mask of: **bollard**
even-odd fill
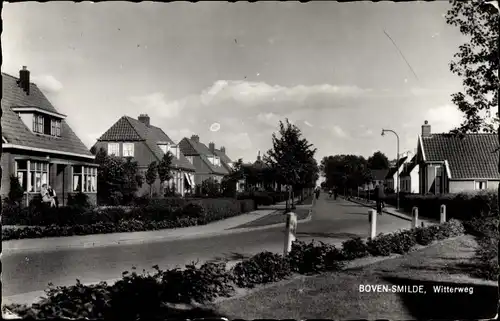
[[[445,206],[444,204],[440,206],[440,222],[441,224],[446,222],[446,204]]]
[[[296,214],[292,212],[288,212],[287,215],[286,225],[285,236],[284,253],[285,257],[291,250],[292,244],[296,239],[296,236],[297,218]]]
[[[418,207],[413,207],[412,212],[412,228],[414,228],[418,227]]]
[[[369,215],[370,229],[370,238],[374,238],[376,235],[376,226],[377,214],[375,210],[369,210],[368,215]]]

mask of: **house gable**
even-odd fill
[[[80,139],[73,131],[64,119],[63,115],[58,112],[39,88],[34,83],[29,83],[29,95],[18,85],[18,78],[2,73],[3,94],[1,104],[3,114],[1,119],[3,140],[8,142],[2,147],[23,150],[31,150],[51,154],[62,154],[92,159],[94,157]],[[33,132],[33,124],[23,122],[21,115],[28,113],[40,113],[48,116],[52,115],[56,119],[60,121],[60,136],[55,136],[37,133]]]
[[[221,175],[225,175],[229,173],[227,169],[222,166],[216,166],[212,164],[208,158],[217,155],[212,154],[206,145],[204,144],[185,137],[181,141],[179,144],[182,151],[186,153],[185,155],[197,157],[204,163],[211,173]],[[199,171],[204,170],[200,166],[196,166]]]

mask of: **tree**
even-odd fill
[[[237,185],[240,180],[244,178],[243,160],[240,157],[234,164],[229,174],[225,175],[221,183],[221,188],[224,195],[230,197],[236,197]]]
[[[153,189],[153,185],[158,177],[158,172],[157,163],[158,162],[154,161],[149,164],[149,165],[145,175],[145,179],[150,188],[150,197],[152,197]]]
[[[173,154],[169,151],[165,153],[157,168],[158,174],[158,176],[160,180],[160,191],[161,195],[164,195],[164,183],[169,181],[171,180],[173,176],[171,172],[172,166]]]
[[[96,152],[95,163],[99,165],[97,176],[97,197],[100,203],[116,205],[122,201],[121,185],[122,186],[124,181],[123,160],[114,156],[108,156],[106,151],[102,148],[101,148]]]
[[[202,182],[201,187],[201,194],[204,196],[212,197],[216,197],[220,196],[220,185],[214,178],[210,177]]]
[[[16,205],[20,205],[24,196],[24,191],[19,181],[19,178],[14,175],[10,175],[10,187],[7,199],[8,203]]]
[[[123,183],[121,187],[121,191],[123,196],[123,203],[127,204],[132,201],[138,188],[142,187],[144,179],[142,175],[138,172],[138,164],[135,160],[134,162],[131,157],[127,157],[125,161],[122,163],[124,175]]]
[[[452,101],[465,116],[465,121],[451,132],[455,134],[460,134],[470,132],[495,132],[495,128],[498,123],[498,112],[492,118],[491,111],[498,106],[499,98],[499,79],[498,75],[499,65],[499,18],[498,1],[496,6],[483,0],[476,1],[450,1],[452,8],[447,12],[446,19],[447,23],[460,29],[461,33],[469,38],[469,41],[459,46],[459,51],[454,55],[454,59],[450,64],[450,71],[463,79],[464,91],[452,94]]]
[[[384,153],[378,151],[368,158],[367,162],[368,168],[369,168],[373,170],[388,169],[389,167],[389,161],[387,157]]]
[[[316,150],[313,145],[309,143],[307,139],[303,138],[300,129],[296,126],[291,124],[287,118],[285,124],[280,120],[279,127],[279,136],[274,132],[272,136],[272,143],[273,147],[269,150],[264,158],[265,162],[273,169],[276,176],[276,180],[280,183],[287,186],[290,192],[297,188],[301,188],[310,184],[313,177],[318,171],[317,165],[314,157]],[[293,197],[292,199],[292,208],[293,206]]]
[[[334,156],[329,156],[322,159],[320,167],[323,174],[326,179],[326,183],[325,185],[331,188],[335,186],[344,190],[348,189],[352,190],[371,180],[371,172],[368,167],[368,162],[364,157],[355,155],[336,155]]]

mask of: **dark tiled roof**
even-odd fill
[[[58,113],[44,94],[35,84],[30,83],[30,94],[28,95],[18,86],[17,82],[18,78],[2,73],[2,83],[3,93],[1,102],[1,106],[3,114],[1,121],[2,127],[2,134],[10,144],[21,145],[27,147],[55,150],[89,156],[93,156],[88,149],[70,127],[64,119],[61,123],[61,137],[55,137],[35,134],[28,128],[17,114],[10,107],[37,107],[48,112]]]
[[[415,155],[410,161],[410,162],[404,165],[404,168],[400,175],[402,177],[406,176],[410,176],[410,175],[414,168],[418,165],[417,160],[417,156]]]
[[[215,166],[209,161],[208,157],[214,155],[210,151],[208,147],[204,144],[185,137],[181,141],[179,144],[181,146],[183,153],[189,156],[199,156],[203,161],[210,169],[214,173],[224,175],[229,174],[228,170],[222,166]]]
[[[158,145],[158,142],[168,143],[174,145],[175,143],[159,128],[151,125],[147,126],[138,120],[127,116],[122,116],[115,124],[98,139],[98,141],[144,141],[148,147],[158,160],[159,162],[163,157],[164,153]],[[194,166],[188,161],[184,155],[180,152],[179,158],[173,158],[172,163],[182,169],[193,171],[195,170]]]
[[[386,178],[393,178],[394,174],[396,174],[397,170],[402,166],[407,159],[407,156],[406,156],[399,159],[399,163],[395,166],[390,168],[386,176]]]
[[[232,160],[228,157],[226,153],[221,151],[222,150],[215,149],[215,154],[220,157],[221,160],[227,164],[232,163]]]
[[[378,170],[371,170],[372,178],[372,180],[383,180],[386,178],[387,174],[389,171],[389,169],[380,169]]]
[[[451,136],[447,134],[433,134],[429,137],[422,137],[422,143],[426,161],[448,161],[450,173],[452,179],[469,179],[473,178],[486,179],[500,179],[500,175],[498,171],[498,166],[499,152],[495,150],[499,147],[497,134],[484,134],[467,134],[462,138]]]

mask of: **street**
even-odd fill
[[[16,295],[16,302],[25,293],[44,290],[49,282],[59,285],[73,285],[78,278],[82,283],[92,283],[104,280],[110,281],[119,278],[124,270],[130,271],[133,265],[138,271],[149,270],[156,264],[163,269],[179,266],[199,260],[200,262],[219,259],[238,260],[265,250],[281,253],[284,240],[283,227],[274,227],[269,229],[244,231],[240,233],[181,240],[170,240],[159,242],[80,249],[65,249],[50,251],[23,253],[8,253],[2,256],[2,275],[4,304],[13,300],[8,298]],[[335,201],[323,193],[315,206],[311,221],[298,225],[296,237],[300,240],[309,241],[313,239],[336,244],[353,236],[367,237],[369,229],[368,216],[368,208],[339,199]],[[377,232],[388,232],[410,227],[410,222],[390,215],[383,215],[378,218]]]

